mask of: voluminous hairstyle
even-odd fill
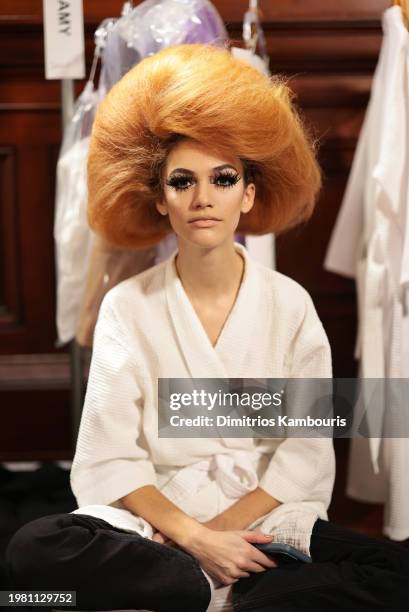
[[[176,142],[185,137],[197,140],[214,152],[240,158],[244,166],[244,181],[256,183],[255,203],[250,212],[241,216],[237,231],[244,234],[279,233],[307,219],[311,215],[321,183],[321,174],[315,155],[315,146],[292,102],[292,93],[282,78],[265,76],[248,64],[232,56],[229,50],[201,44],[186,44],[168,48],[143,60],[126,74],[110,91],[98,109],[91,137],[88,165],[88,214],[90,225],[114,245],[131,248],[144,248],[160,241],[171,229],[168,218],[157,211],[155,204],[162,196],[162,172],[168,154]]]

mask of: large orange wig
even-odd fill
[[[256,187],[255,203],[250,213],[242,214],[237,232],[245,234],[279,233],[305,220],[311,215],[321,183],[320,170],[315,157],[314,145],[292,103],[292,94],[283,80],[277,77],[268,78],[246,63],[232,56],[229,50],[201,44],[188,44],[171,47],[143,60],[126,74],[111,90],[98,109],[91,138],[88,166],[89,222],[94,229],[115,245],[129,248],[144,248],[160,241],[171,229],[168,218],[159,214],[154,203],[161,198],[161,172],[172,145],[184,136],[195,139],[213,151],[231,156],[232,152],[243,162],[246,182],[253,181]]]

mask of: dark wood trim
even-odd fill
[[[16,180],[15,175],[16,155],[15,146],[1,146],[0,151],[0,261],[2,285],[0,293],[0,331],[6,327],[18,325],[20,317],[21,302],[20,297],[20,276],[18,246],[18,230],[16,196]]]
[[[351,30],[373,30],[379,33],[381,29],[381,15],[378,17],[364,19],[360,18],[352,18],[348,20],[344,18],[336,19],[332,20],[328,19],[297,19],[279,18],[272,20],[263,20],[263,29],[265,33],[281,30],[306,30],[310,31],[317,30],[327,31],[342,30],[346,31]],[[9,16],[0,14],[0,31],[12,33],[18,30],[21,33],[43,33],[43,23],[42,18],[26,16]],[[242,31],[242,20],[229,20],[226,24],[228,31]],[[84,23],[84,30],[86,34],[94,33],[95,27],[99,25],[100,20],[89,20]]]
[[[267,22],[263,24],[268,52],[272,69],[292,73],[301,69],[313,73],[332,72],[347,72],[354,73],[373,72],[378,57],[382,34],[381,21],[349,22],[287,21]],[[32,25],[10,24],[2,22],[0,17],[0,72],[9,78],[27,74],[39,74],[44,78],[43,24]],[[87,23],[85,27],[86,75],[90,71],[94,46],[94,33],[99,23]],[[228,22],[226,25],[231,44],[242,46],[242,22]],[[334,36],[338,44],[334,46]]]
[[[38,389],[70,389],[70,355],[66,354],[40,354],[8,355],[0,356],[0,391],[9,390]]]
[[[46,450],[32,451],[28,450],[10,451],[4,451],[0,450],[0,462],[52,462],[60,460],[72,460],[74,454],[72,450],[52,449],[50,450]]]
[[[0,112],[22,112],[26,113],[29,112],[48,112],[46,113],[52,112],[59,113],[62,106],[58,103],[43,103],[39,102],[17,103],[9,102],[11,103],[0,103]]]

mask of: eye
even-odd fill
[[[211,179],[211,183],[216,185],[216,187],[224,188],[228,188],[234,186],[241,178],[239,174],[232,172],[224,172],[216,175]],[[178,191],[183,191],[188,189],[194,184],[195,180],[192,176],[188,175],[175,175],[166,181],[166,185]]]
[[[217,175],[213,178],[211,182],[217,186],[223,188],[228,188],[234,186],[241,178],[239,174],[232,172],[224,172]]]
[[[173,188],[178,191],[180,191],[187,190],[193,183],[193,179],[189,176],[180,175],[178,176],[174,176],[167,181],[166,182],[167,185]]]

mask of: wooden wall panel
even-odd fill
[[[379,15],[390,3],[384,0],[362,0],[358,3],[354,0],[341,0],[336,3],[331,3],[324,0],[284,0],[280,2],[273,2],[269,0],[259,0],[265,22],[276,21],[293,23],[300,22],[339,22],[343,23],[373,21],[379,21]],[[42,23],[42,0],[2,0],[0,8],[0,14],[11,23]],[[124,0],[83,0],[85,19],[86,24],[99,22],[106,17],[118,17]],[[213,2],[228,25],[241,22],[245,11],[249,4],[248,0],[213,0]],[[133,5],[139,5],[140,1],[134,0]]]
[[[18,233],[16,209],[15,157],[15,149],[11,147],[1,147],[0,152],[0,271],[0,329],[11,328],[15,327],[20,319],[21,305],[19,290],[21,283],[20,269],[18,263],[19,259],[17,246],[18,242]]]
[[[0,4],[0,305],[0,407],[4,424],[8,422],[8,405],[14,403],[20,418],[29,422],[36,442],[16,438],[5,440],[7,427],[0,430],[0,445],[11,455],[24,450],[26,459],[31,449],[37,458],[60,450],[61,458],[70,453],[69,378],[69,356],[66,349],[56,349],[53,223],[55,166],[61,137],[60,122],[60,83],[44,79],[41,0],[3,0]],[[316,212],[310,222],[278,238],[277,256],[279,269],[302,283],[311,293],[331,340],[336,376],[350,376],[356,371],[353,356],[356,328],[355,283],[324,271],[321,264],[342,197],[367,103],[382,36],[380,17],[389,3],[382,0],[342,0],[333,4],[320,0],[273,2],[261,0],[271,71],[287,75],[306,119],[320,142],[320,158],[324,175],[324,186]],[[91,64],[95,26],[105,17],[119,15],[123,0],[84,0],[87,66]],[[214,0],[215,4],[226,23],[232,40],[241,40],[242,17],[248,5],[247,0]],[[57,420],[63,429],[52,440],[39,434]],[[58,420],[50,416],[53,402]],[[76,82],[77,94],[84,82]]]
[[[369,95],[371,79],[350,75],[335,74],[331,75],[294,77],[290,83],[298,95],[298,101],[306,120],[319,142],[319,158],[323,173],[323,189],[313,216],[310,221],[279,237],[277,241],[277,265],[279,270],[300,282],[311,294],[330,340],[333,353],[334,372],[336,376],[355,376],[357,364],[353,358],[356,333],[356,302],[355,285],[353,281],[327,272],[322,268],[327,247],[342,198]]]
[[[14,296],[10,297],[15,305],[13,325],[0,319],[0,354],[53,352],[56,335],[54,323],[54,296],[55,292],[54,251],[52,236],[53,223],[54,175],[60,135],[60,121],[58,111],[38,105],[25,104],[21,107],[14,103],[6,103],[0,111],[0,141],[2,148],[13,152],[13,164],[7,164],[13,171],[13,176],[7,182],[13,186],[11,195],[3,201],[4,214],[10,218],[2,228],[8,253],[3,262],[5,269],[3,276],[10,287],[14,287]]]

